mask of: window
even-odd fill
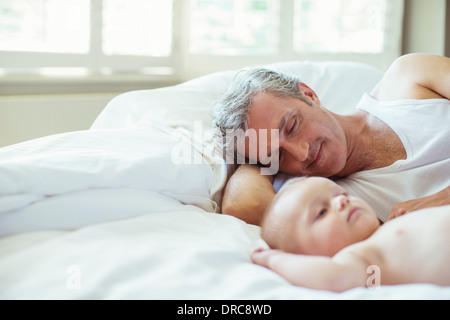
[[[63,68],[63,71],[77,71],[107,73],[114,71],[125,72],[140,72],[152,67],[160,69],[173,67],[172,54],[172,23],[173,1],[169,0],[45,0],[0,0],[0,67],[16,72],[44,71],[50,68]]]
[[[0,2],[0,49],[6,51],[26,51],[43,52],[66,53],[87,53],[89,49],[89,1],[85,0],[78,1],[74,6],[73,1],[44,1],[4,0]]]
[[[293,13],[291,15],[293,29],[292,46],[295,52],[332,52],[378,53],[383,52],[386,28],[386,18],[387,0],[295,0]],[[280,14],[280,1],[268,0],[225,0],[221,1],[207,0],[192,1],[190,48],[192,53],[201,54],[236,55],[267,54],[277,54],[282,36],[280,28],[282,21]],[[285,6],[289,1],[284,1]]]
[[[171,75],[183,80],[214,71],[239,68],[245,66],[291,60],[354,60],[369,63],[381,68],[387,67],[400,53],[403,0],[168,0],[0,0],[0,73],[39,73],[60,71],[84,74],[150,74]]]
[[[190,51],[195,54],[241,55],[251,55],[272,54],[276,53],[278,48],[279,10],[279,1],[271,0],[250,0],[240,1],[226,0],[222,1],[206,0],[192,1],[191,15]]]
[[[293,43],[295,51],[302,52],[325,52],[370,53],[375,54],[383,52],[386,26],[385,25],[387,0],[339,0],[335,1],[319,0],[295,0],[294,22],[294,36]]]
[[[189,59],[192,73],[202,69],[204,73],[213,71],[212,66],[224,66],[224,68],[236,68],[238,64],[245,65],[263,64],[285,60],[352,60],[368,63],[384,69],[400,54],[400,46],[403,11],[403,0],[285,0],[281,1],[265,0],[191,0],[189,51]]]
[[[172,35],[172,2],[167,0],[163,1],[157,0],[150,1],[134,0],[105,0],[103,10],[103,29],[102,46],[103,52],[107,55],[124,55],[145,56],[166,57],[171,55]]]

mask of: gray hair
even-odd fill
[[[231,85],[221,98],[215,102],[213,113],[213,122],[214,138],[223,156],[232,154],[236,160],[237,154],[237,145],[234,138],[238,136],[242,137],[242,133],[246,132],[248,128],[248,114],[252,103],[257,96],[262,93],[271,93],[278,97],[293,97],[298,98],[311,105],[310,101],[304,97],[299,88],[300,79],[294,76],[287,75],[279,72],[263,68],[256,68],[252,69],[239,71],[235,76]]]

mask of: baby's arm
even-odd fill
[[[338,262],[329,257],[292,254],[277,250],[256,250],[251,257],[253,262],[270,269],[279,274],[294,285],[315,289],[341,292],[356,287],[366,286],[367,277],[365,262],[356,256],[349,255],[345,259]]]

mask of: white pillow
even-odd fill
[[[182,131],[189,136],[189,133],[201,139],[197,146],[197,151],[202,152],[206,149],[211,150],[212,146],[211,116],[213,103],[227,90],[237,70],[215,73],[197,78],[178,85],[159,89],[132,91],[120,95],[111,100],[93,124],[91,129],[119,128],[137,127],[146,128],[155,123],[165,127]],[[291,61],[262,66],[297,76],[317,93],[324,106],[334,112],[347,115],[353,111],[364,93],[371,92],[384,74],[379,70],[363,63],[331,61],[327,62]],[[220,206],[222,190],[226,182],[227,168],[216,155],[214,158],[205,160],[211,163],[215,173],[215,180],[211,191],[212,197]]]
[[[133,126],[146,127],[148,122],[154,122],[174,128],[184,128],[193,132],[195,122],[200,122],[204,131],[211,127],[211,109],[215,100],[228,88],[236,71],[228,71],[208,75],[174,86],[159,89],[132,91],[119,95],[110,101],[91,127],[92,129],[111,128],[121,128]],[[362,63],[332,61],[328,62],[293,61],[262,66],[287,73],[296,75],[317,93],[324,106],[337,113],[347,114],[352,112],[364,93],[370,92],[381,78],[383,74],[380,70]]]
[[[383,72],[369,65],[355,62],[339,62],[335,61],[325,62],[294,62],[269,65],[273,69],[298,76],[300,79],[316,92],[321,101],[323,106],[334,112],[342,114],[348,114],[354,111],[356,106],[362,97],[364,93],[370,93],[375,86],[382,78]]]

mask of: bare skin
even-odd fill
[[[279,157],[279,170],[294,175],[308,175],[338,178],[347,176],[355,172],[386,167],[399,160],[406,158],[406,151],[399,138],[391,128],[376,118],[362,111],[358,111],[351,115],[345,116],[334,114],[322,106],[315,92],[303,83],[299,83],[300,90],[312,103],[313,107],[298,99],[288,98],[278,98],[268,93],[263,93],[251,105],[249,116],[249,129],[280,129]],[[412,54],[397,59],[385,74],[383,78],[370,95],[381,101],[387,101],[401,99],[450,99],[450,58],[421,54]],[[249,165],[242,165],[231,178],[225,190],[221,212],[235,216],[249,223],[259,225],[264,211],[268,204],[275,195],[272,185],[273,177],[260,175],[258,170]],[[450,186],[436,194],[428,197],[399,203],[392,208],[388,220],[397,217],[405,213],[432,206],[450,204]],[[271,153],[275,151],[267,138],[267,142],[257,146]]]
[[[448,244],[450,240],[450,206],[425,210],[427,214],[411,214],[387,223],[380,227],[376,215],[368,205],[360,199],[348,196],[343,188],[328,179],[322,178],[309,178],[294,184],[276,200],[263,225],[263,238],[275,249],[258,250],[252,254],[252,261],[278,273],[292,283],[300,286],[341,292],[352,288],[374,285],[416,283],[432,283],[440,285],[450,285],[450,277]],[[368,281],[374,269],[380,283],[373,283]]]

